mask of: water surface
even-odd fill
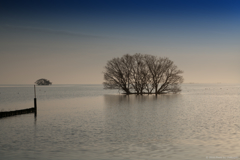
[[[152,95],[137,96],[135,95],[127,96],[119,94],[116,90],[113,91],[103,90],[101,85],[58,85],[37,87],[38,107],[38,115],[35,120],[33,114],[23,115],[0,119],[0,158],[8,160],[13,159],[82,159],[90,160],[101,159],[131,160],[146,159],[206,159],[206,156],[217,157],[240,157],[240,85],[236,84],[184,84],[182,87],[183,91],[181,94],[156,96]],[[12,86],[0,85],[0,110],[8,110],[24,108],[28,108],[33,106],[33,86],[29,85],[22,85]]]

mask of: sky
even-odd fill
[[[155,55],[159,57],[167,57],[173,61],[178,68],[184,71],[183,75],[185,83],[240,83],[240,8],[240,0],[88,0],[84,1],[80,0],[69,0],[65,1],[57,0],[0,0],[0,84],[33,84],[37,79],[42,78],[48,79],[55,84],[100,84],[104,82],[103,77],[104,67],[108,61],[115,57],[120,57],[126,54],[133,54],[138,53]]]

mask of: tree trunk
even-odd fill
[[[155,95],[157,95],[157,91],[158,85],[155,85]]]

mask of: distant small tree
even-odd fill
[[[37,85],[52,85],[52,81],[51,83],[49,80],[42,78],[40,79],[39,79],[34,83]]]
[[[104,78],[105,82],[103,84],[105,89],[118,89],[122,90],[127,94],[159,94],[172,93],[176,93],[181,92],[180,85],[183,81],[183,77],[179,74],[183,74],[183,71],[176,68],[178,67],[172,63],[174,62],[167,58],[163,58],[150,55],[144,55],[137,53],[138,54],[131,55],[127,54],[120,58],[113,58],[112,60],[108,61],[105,67]]]

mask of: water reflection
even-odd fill
[[[234,129],[234,124],[239,122],[239,116],[237,116],[235,111],[240,109],[227,104],[231,98],[233,103],[237,105],[235,97],[226,97],[212,96],[209,98],[203,95],[195,96],[175,95],[147,96],[142,96],[132,95],[128,96],[122,95],[104,95],[105,131],[110,134],[106,134],[106,141],[110,143],[114,142],[127,144],[132,147],[137,153],[140,149],[148,153],[157,152],[162,159],[165,156],[173,157],[172,154],[180,156],[183,160],[189,151],[191,156],[201,160],[208,153],[213,153],[217,154],[224,153],[228,155],[236,156],[237,150],[240,146],[234,141],[240,138],[237,132],[240,132]],[[232,150],[226,149],[231,147],[236,147]],[[222,147],[223,145],[227,147]]]
[[[172,100],[177,98],[182,95],[176,94],[172,94],[174,95],[157,95],[159,96],[151,95],[104,95],[104,100],[106,105],[110,106],[115,104],[124,105],[128,104],[129,105],[136,105],[134,104],[149,102],[153,104],[156,102],[154,101],[163,101],[163,103],[170,100],[172,101]]]
[[[0,128],[5,128],[0,131],[0,154],[2,159],[42,159],[96,159],[117,160],[129,159],[133,160],[146,159],[159,159],[163,160],[176,159],[184,160],[187,159],[204,159],[208,156],[239,156],[240,146],[238,142],[240,139],[240,115],[239,117],[240,107],[239,88],[230,90],[231,94],[223,95],[219,88],[217,89],[206,90],[202,86],[198,89],[189,87],[189,93],[182,93],[178,95],[161,95],[157,97],[153,95],[146,95],[142,96],[132,95],[128,96],[122,95],[105,95],[83,96],[76,98],[68,98],[47,100],[45,101],[39,100],[38,105],[38,114],[35,120],[32,114],[17,116],[0,120]],[[21,106],[33,106],[32,99],[31,102]],[[91,89],[87,94],[93,94]]]
[[[105,109],[105,117],[106,121],[105,124],[106,130],[111,130],[115,131],[109,138],[111,142],[115,140],[122,141],[126,141],[136,143],[148,142],[157,141],[169,141],[182,135],[177,132],[181,130],[176,124],[178,120],[177,111],[180,104],[178,102],[182,95],[165,95],[157,96],[150,95],[142,96],[132,95],[128,96],[122,95],[104,95]]]

